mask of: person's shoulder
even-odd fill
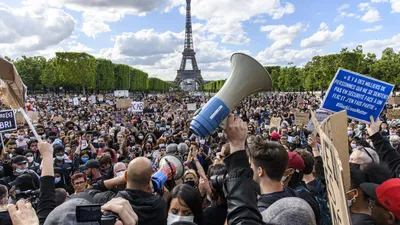
[[[375,225],[375,224],[372,217],[370,215],[359,213],[355,213],[351,212],[350,214],[352,223],[352,225]]]

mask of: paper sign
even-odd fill
[[[362,75],[348,70],[345,70],[340,68],[332,81],[321,108],[334,112],[338,112],[346,109],[349,117],[363,122],[369,124],[370,122],[370,116],[372,115],[375,120],[378,118],[393,89],[394,85],[368,77]]]
[[[396,108],[394,109],[388,109],[388,113],[390,117],[390,119],[400,119],[400,108]]]
[[[127,109],[131,107],[131,99],[119,99],[116,101],[116,105],[117,109]]]
[[[30,111],[28,111],[27,114],[31,121],[37,121],[39,120],[39,116],[38,112]]]
[[[144,108],[144,103],[142,102],[132,102],[131,104],[132,106],[130,110],[130,111],[135,112],[143,112]]]
[[[127,90],[115,90],[114,92],[114,96],[117,97],[129,97],[129,91]]]
[[[350,190],[351,179],[350,178],[349,157],[348,143],[346,140],[348,139],[347,128],[347,114],[345,110],[344,111],[331,115],[322,122],[320,126],[321,129],[327,136],[332,142],[338,152],[339,157],[342,163],[343,173],[343,178],[345,190]]]
[[[3,110],[5,111],[0,111],[0,133],[3,132],[15,130],[17,129],[17,124],[15,116],[13,110]]]
[[[337,150],[332,142],[328,136],[320,129],[319,124],[313,112],[311,112],[312,116],[312,120],[317,131],[318,131],[321,138],[322,155],[323,161],[327,192],[327,198],[329,201],[329,207],[331,215],[332,220],[332,224],[339,225],[346,225],[351,224],[349,214],[347,202],[345,192],[343,169],[341,161]]]
[[[192,104],[187,104],[187,110],[190,111],[196,111],[197,109],[196,103],[190,103]]]
[[[295,115],[295,124],[298,125],[305,125],[309,123],[309,113],[304,113],[296,112]]]
[[[317,109],[315,112],[315,116],[318,122],[318,123],[322,123],[322,121],[328,117],[328,116],[332,114],[332,113],[329,112],[321,109]],[[314,130],[314,125],[312,121],[310,120],[307,126],[307,130],[312,131]]]
[[[275,127],[279,130],[281,122],[281,118],[277,117],[273,117],[274,118],[271,118],[270,124],[270,128],[271,130],[274,126]]]
[[[75,106],[79,105],[79,101],[78,97],[75,97],[73,100],[74,106]]]
[[[104,98],[103,95],[97,95],[97,97],[98,101],[103,102]]]
[[[96,104],[96,96],[92,95],[90,98],[91,105],[92,104]]]
[[[63,118],[59,116],[55,116],[57,117],[53,117],[53,119],[51,119],[55,122],[58,122],[63,121]]]
[[[15,113],[16,123],[19,124],[23,124],[25,123],[25,119],[21,112],[17,112]]]

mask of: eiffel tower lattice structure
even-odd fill
[[[199,70],[195,56],[196,52],[195,54],[193,43],[192,27],[191,18],[191,0],[186,0],[187,5],[186,12],[186,22],[185,35],[184,50],[181,55],[183,55],[179,70],[177,71],[177,75],[174,82],[178,85],[182,83],[182,81],[190,79],[194,80],[197,84],[202,85],[205,83],[201,75],[201,70]],[[186,68],[187,64],[186,64],[189,59],[192,65],[192,70],[187,70]]]

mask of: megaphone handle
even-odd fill
[[[24,117],[29,126],[37,140],[40,142],[42,141],[41,138],[36,131],[30,120],[29,116],[28,116],[23,108],[21,108],[19,109],[22,114]]]

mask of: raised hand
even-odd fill
[[[382,122],[378,117],[376,121],[374,121],[373,116],[370,116],[371,123],[367,126],[367,131],[369,135],[370,136],[371,136],[379,132],[380,131],[380,127],[382,123]]]

